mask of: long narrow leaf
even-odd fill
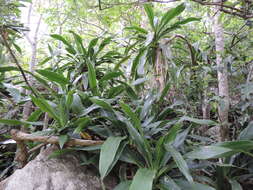
[[[156,173],[154,170],[145,168],[139,168],[137,172],[133,179],[132,183],[129,189],[130,190],[152,190],[153,186],[153,181],[155,177]]]
[[[191,175],[188,167],[186,162],[183,158],[181,154],[173,148],[170,144],[166,144],[165,146],[166,150],[170,152],[176,164],[179,169],[184,175],[189,182],[192,183],[193,183],[193,179]]]
[[[101,150],[99,162],[99,169],[100,175],[102,179],[108,174],[108,171],[116,156],[116,154],[117,152],[121,142],[124,138],[125,137],[109,137],[104,143],[101,148]]]

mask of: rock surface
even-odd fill
[[[102,190],[101,185],[99,177],[97,173],[93,170],[86,167],[80,166],[80,163],[76,157],[72,155],[65,155],[58,158],[54,158],[50,159],[47,157],[56,149],[51,147],[50,147],[38,155],[35,159],[31,161],[23,168],[18,170],[12,175],[8,178],[0,183],[0,190],[64,190]],[[116,182],[115,178],[110,178],[112,179],[106,180],[108,189],[112,189]]]

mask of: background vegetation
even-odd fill
[[[37,135],[59,136],[59,149],[52,157],[67,153],[76,154],[82,159],[82,165],[94,165],[100,173],[101,181],[110,173],[115,173],[118,177],[118,185],[115,190],[159,189],[166,190],[177,190],[184,189],[201,190],[205,189],[230,190],[252,189],[253,185],[253,140],[252,106],[253,48],[253,20],[253,6],[251,1],[218,1],[191,1],[163,0],[143,1],[110,0],[86,1],[66,0],[36,1],[0,0],[0,114],[1,152],[0,156],[1,180],[12,173],[18,161],[15,145],[11,144],[10,128]],[[71,138],[105,141],[102,145],[87,147],[68,147],[63,145]],[[30,149],[38,146],[38,142],[27,142],[26,147]],[[29,154],[29,160],[33,159],[37,152]]]

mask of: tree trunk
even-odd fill
[[[37,50],[38,36],[39,28],[41,23],[42,15],[40,15],[40,16],[37,23],[36,29],[34,35],[32,39],[31,38],[29,35],[29,32],[26,33],[25,36],[30,45],[32,53],[30,62],[29,63],[29,71],[33,73],[34,71],[35,66],[37,61]],[[23,113],[23,119],[26,121],[31,113],[32,103],[29,101],[24,104]],[[30,24],[32,9],[33,5],[32,2],[29,8],[27,20],[28,27],[31,27]],[[30,76],[29,78],[29,81],[32,86],[33,84],[33,80]],[[22,129],[21,130],[25,132],[26,130],[24,126],[20,128]],[[28,91],[26,91],[26,94],[28,95],[31,93]]]
[[[221,124],[220,127],[220,132],[219,137],[220,135],[220,141],[224,141],[229,140],[229,130],[228,121],[229,101],[228,78],[227,64],[223,61],[224,45],[224,33],[222,24],[220,21],[220,6],[215,6],[214,11],[215,16],[214,17],[213,29],[215,37],[216,58],[217,69],[218,79],[218,91],[220,99],[218,110],[219,119]],[[219,3],[221,3],[221,0],[214,0],[214,2]]]

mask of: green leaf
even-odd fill
[[[156,173],[154,170],[146,168],[139,168],[137,172],[133,179],[132,183],[129,189],[130,190],[152,190],[153,188],[153,181],[155,177]]]
[[[144,9],[148,17],[150,25],[153,29],[155,29],[154,22],[154,14],[153,9],[151,5],[152,4],[144,4]]]
[[[231,185],[232,189],[233,190],[243,190],[240,184],[240,182],[239,184],[236,180],[230,179],[229,181]]]
[[[207,159],[218,158],[222,158],[224,157],[233,155],[235,152],[234,153],[231,149],[217,146],[203,146],[191,152],[186,154],[186,158],[187,157],[191,159]]]
[[[37,64],[40,66],[42,66],[43,65],[52,59],[54,57],[48,57],[46,58],[42,61]]]
[[[70,108],[73,102],[73,95],[74,91],[69,91],[66,98],[66,105],[69,109]]]
[[[92,39],[90,42],[88,46],[88,54],[89,56],[93,56],[94,51],[94,47],[95,47],[98,41],[98,38],[94,38],[96,39]]]
[[[252,123],[248,123],[250,124],[244,129],[240,132],[238,139],[241,140],[253,140],[253,122],[250,122]]]
[[[175,180],[178,186],[183,190],[187,189],[188,190],[215,190],[214,188],[207,185],[195,182],[194,184],[189,183],[188,181],[182,180]]]
[[[54,72],[47,70],[37,70],[35,71],[49,80],[53,82],[55,82],[61,85],[65,85],[69,84],[68,78],[67,80],[63,75],[62,75],[55,72]]]
[[[75,150],[69,149],[60,149],[62,150],[57,150],[50,154],[48,158],[50,159],[66,154],[68,154],[74,151]]]
[[[141,60],[141,58],[144,54],[146,49],[145,48],[141,48],[143,49],[140,49],[138,54],[135,58],[132,63],[131,70],[131,76],[134,77],[136,75],[137,67]]]
[[[71,46],[65,38],[60,35],[56,34],[51,34],[50,36],[53,38],[58,40],[64,43],[65,45],[70,46]]]
[[[108,90],[108,98],[113,98],[119,95],[125,90],[125,86],[123,85],[119,85],[114,87],[113,87]]]
[[[184,3],[183,3],[178,6],[169,10],[169,11],[164,14],[159,25],[159,33],[164,27],[164,26],[168,24],[168,22],[180,14],[184,11],[185,7]]]
[[[81,114],[85,108],[83,106],[81,99],[77,93],[75,93],[74,95],[73,93],[73,98],[70,108],[75,114]]]
[[[54,118],[55,120],[59,122],[60,125],[60,119],[57,113],[53,107],[51,107],[49,103],[44,99],[40,98],[36,98],[32,96],[31,96],[33,103],[37,106],[43,111],[48,113],[50,117]]]
[[[121,76],[123,73],[121,72],[110,72],[106,74],[99,80],[100,83],[104,81],[108,81],[114,78]]]
[[[131,110],[130,106],[129,106],[126,104],[122,102],[120,102],[120,107],[121,105],[122,109],[127,116],[129,116],[129,117],[131,120],[135,128],[142,134],[143,134],[143,131],[141,127],[141,122],[136,114]]]
[[[129,188],[131,184],[132,181],[122,181],[121,183],[116,186],[113,190],[129,190]]]
[[[22,50],[21,50],[20,46],[19,46],[15,43],[13,43],[14,46],[17,51],[21,54],[22,54]]]
[[[189,182],[192,183],[193,183],[193,179],[191,175],[188,167],[186,162],[183,158],[181,154],[177,151],[169,144],[165,144],[165,146],[166,150],[170,152],[176,164],[179,169],[184,175]]]
[[[99,163],[99,169],[100,175],[102,179],[108,175],[109,169],[114,161],[117,152],[121,142],[125,137],[109,137],[103,144],[101,148]]]
[[[168,95],[168,91],[170,90],[171,84],[169,83],[167,84],[166,85],[164,89],[163,89],[159,98],[158,102],[160,102],[164,101],[164,97]]]
[[[36,110],[30,114],[30,115],[27,120],[29,122],[34,122],[38,120],[42,113],[42,110],[40,109],[38,109]],[[26,125],[24,126],[27,127],[30,125],[28,124]]]
[[[83,41],[81,37],[82,36],[80,36],[74,32],[73,31],[69,31],[74,37],[77,48],[79,53],[82,54],[86,55],[86,53],[85,49],[83,45]]]
[[[113,113],[113,107],[108,103],[104,100],[94,97],[90,98],[90,99],[93,103],[98,105],[103,108],[109,111],[112,111]]]
[[[162,190],[182,190],[174,181],[174,180],[167,176],[165,176],[161,181],[160,179],[160,184],[159,184],[162,188]]]
[[[107,38],[106,38],[102,41],[100,45],[97,53],[95,54],[97,54],[103,50],[105,46],[106,46],[111,42],[112,38],[113,37],[109,37]]]
[[[16,67],[12,66],[7,66],[5,67],[0,67],[0,72],[4,72],[13,71],[18,71],[20,70]]]
[[[147,30],[144,29],[140,27],[136,26],[132,26],[130,27],[126,27],[123,29],[129,30],[133,30],[140,33],[147,34],[148,33]]]
[[[230,141],[218,143],[213,146],[218,146],[231,149],[232,150],[237,151],[241,152],[240,151],[244,152],[242,151],[249,151],[253,149],[253,141],[243,140],[239,141]]]
[[[95,96],[99,96],[97,95],[99,94],[98,89],[96,76],[96,72],[95,69],[92,64],[88,61],[87,60],[88,72],[88,78],[90,87]]]
[[[180,122],[184,121],[188,121],[202,125],[217,125],[219,124],[211,120],[200,119],[192,118],[187,116],[183,116],[179,121]]]
[[[62,135],[60,136],[59,137],[59,145],[61,149],[62,149],[64,145],[68,140],[68,136],[66,135]]]
[[[78,120],[73,123],[74,126],[78,126],[74,131],[73,133],[80,134],[78,133],[82,132],[83,128],[88,126],[88,125],[91,121],[92,120],[88,117],[86,117],[82,118],[76,119]]]
[[[17,126],[24,125],[36,125],[40,126],[44,124],[41,122],[33,122],[18,120],[4,119],[0,119],[0,123],[7,125]]]
[[[202,18],[190,17],[188,18],[183,20],[175,23],[174,25],[173,23],[173,27],[175,25],[181,25],[186,24],[190,22],[196,21],[200,21],[201,19]]]

